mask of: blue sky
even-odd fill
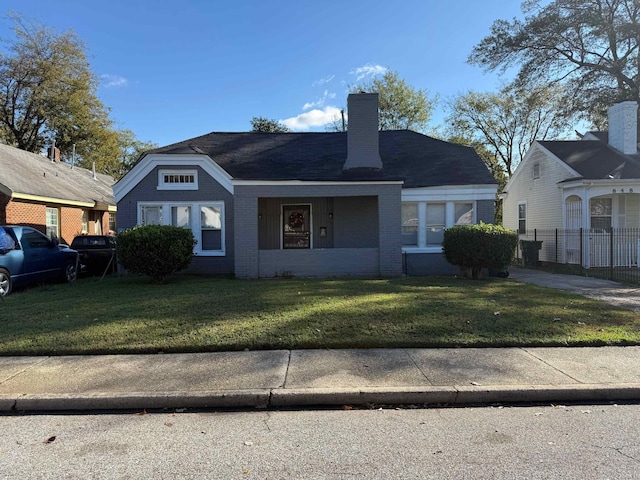
[[[240,0],[225,2],[202,0],[3,0],[0,22],[0,35],[8,37],[10,24],[6,14],[10,10],[55,29],[58,33],[71,29],[84,41],[92,70],[101,79],[98,94],[118,128],[131,129],[139,139],[164,145],[214,131],[249,131],[252,116],[262,116],[283,121],[296,131],[325,131],[324,122],[346,104],[348,86],[390,67],[412,86],[440,96],[440,105],[432,122],[434,127],[443,122],[443,104],[446,99],[470,89],[481,91],[495,90],[504,79],[465,63],[474,45],[487,35],[494,20],[521,16],[519,0],[423,0],[395,2],[377,0],[271,1]]]

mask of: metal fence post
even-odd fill
[[[583,247],[583,229],[581,226],[579,233],[580,253],[580,264],[581,268],[584,268],[584,264]]]
[[[609,275],[609,279],[612,280],[614,279],[614,230],[612,227],[610,230],[610,248]]]

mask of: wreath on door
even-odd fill
[[[296,229],[302,227],[304,224],[304,217],[302,213],[298,212],[294,212],[289,216],[288,225],[292,228]]]

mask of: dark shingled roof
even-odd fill
[[[439,140],[408,130],[381,131],[379,137],[379,150],[383,165],[383,172],[377,175],[353,173],[343,174],[343,166],[347,156],[347,133],[211,133],[146,152],[146,154],[191,154],[198,153],[208,155],[236,180],[275,180],[331,181],[376,180],[404,180],[404,188],[426,187],[443,185],[492,184],[497,183],[488,169],[472,148]]]
[[[580,174],[585,179],[604,179],[608,178],[625,179],[640,179],[640,155],[625,155],[613,148],[603,141],[587,140],[584,141],[539,141],[538,143]]]

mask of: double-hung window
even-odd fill
[[[59,220],[58,209],[53,207],[46,207],[46,235],[50,238],[59,238]]]
[[[225,256],[224,202],[174,202],[170,203],[150,202],[138,204],[138,224],[148,224],[171,225],[191,230],[197,242],[194,251],[194,255],[211,256]]]
[[[418,215],[418,202],[402,202],[402,244],[408,246],[418,246],[418,230],[419,226]]]
[[[612,198],[608,197],[598,197],[590,199],[590,217],[591,229],[603,232],[609,232],[612,226]]]
[[[216,252],[223,251],[224,247],[223,228],[223,204],[213,204],[211,205],[200,205],[200,215],[201,219],[200,224],[200,245],[203,252]]]
[[[402,203],[402,243],[404,248],[411,249],[423,249],[428,252],[435,252],[440,251],[444,237],[444,232],[446,228],[456,225],[465,224],[472,224],[476,222],[475,213],[475,202],[471,201],[464,202],[446,201],[430,201],[408,201]]]
[[[526,203],[518,203],[518,234],[526,234],[526,223],[527,211],[527,207]]]
[[[427,203],[426,218],[426,245],[429,247],[436,247],[442,244],[444,236],[444,230],[446,225],[445,212],[445,203]]]

